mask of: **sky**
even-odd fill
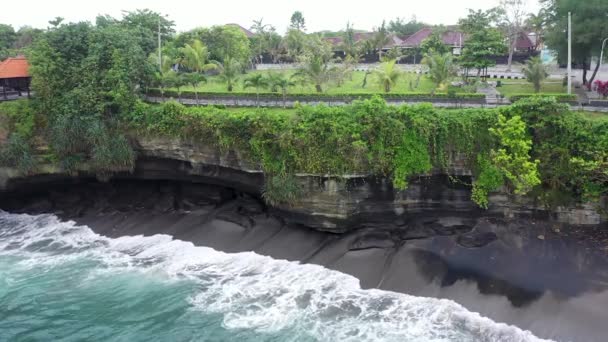
[[[322,30],[339,30],[345,28],[347,20],[352,23],[356,29],[369,30],[380,25],[383,19],[389,20],[398,17],[408,19],[415,15],[418,20],[431,24],[455,24],[460,17],[465,17],[468,9],[487,9],[498,5],[499,0],[369,0],[246,0],[202,0],[178,1],[156,0],[114,0],[92,1],[58,0],[31,0],[27,1],[6,1],[0,12],[0,23],[9,24],[16,29],[25,25],[46,29],[49,20],[57,16],[64,17],[68,22],[83,21],[94,21],[97,14],[108,14],[115,17],[121,17],[121,12],[147,8],[168,15],[169,19],[175,21],[177,31],[186,31],[196,27],[235,23],[247,28],[251,26],[253,20],[263,18],[263,22],[275,26],[280,34],[284,32],[288,25],[292,13],[297,10],[303,12],[308,32],[314,32]],[[529,9],[534,12],[539,8],[538,0],[527,0]]]

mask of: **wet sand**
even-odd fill
[[[319,264],[357,277],[364,288],[377,288],[416,295],[451,299],[496,321],[512,324],[531,331],[537,336],[564,341],[607,341],[608,334],[608,238],[605,227],[583,229],[530,220],[507,221],[494,217],[458,215],[442,212],[432,216],[412,217],[389,227],[370,227],[339,235],[315,231],[307,228],[287,224],[255,198],[218,187],[182,183],[125,181],[108,184],[87,183],[74,186],[57,185],[34,193],[4,197],[0,202],[0,208],[10,211],[34,213],[50,212],[88,226],[98,233],[107,236],[168,234],[176,238],[230,253],[248,251],[281,259]]]

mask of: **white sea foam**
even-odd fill
[[[72,222],[61,222],[53,215],[34,216],[9,214],[0,211],[0,254],[26,255],[22,265],[60,264],[76,258],[86,257],[105,265],[99,271],[110,272],[119,268],[130,268],[138,272],[164,273],[168,279],[190,279],[200,284],[200,291],[190,299],[194,309],[223,315],[223,325],[230,329],[250,329],[260,332],[292,331],[294,340],[298,340],[298,333],[323,341],[542,341],[531,333],[506,324],[498,323],[470,311],[450,300],[418,297],[378,290],[361,290],[357,278],[319,266],[273,259],[250,252],[229,254],[174,239],[167,235],[123,237],[114,239],[99,236],[87,227],[76,225]]]

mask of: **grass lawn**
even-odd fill
[[[355,71],[352,75],[352,79],[348,79],[339,87],[334,83],[327,83],[324,87],[324,93],[329,94],[355,93],[366,94],[383,92],[376,80],[373,74],[368,75],[366,88],[362,88],[363,80],[365,76],[365,72],[361,71]],[[396,86],[392,89],[391,93],[410,93],[414,92],[427,93],[431,92],[434,88],[434,84],[424,75],[420,77],[419,87],[415,87],[417,75],[412,73],[404,73],[398,81]],[[198,92],[226,92],[227,88],[225,84],[219,81],[217,77],[213,76],[208,78],[208,82],[201,84],[198,88]],[[248,75],[256,73],[261,73],[265,74],[270,71],[252,71],[241,77],[235,86],[233,91],[237,92],[256,93],[255,88],[249,88],[245,89],[243,86],[243,80]],[[290,88],[288,93],[316,93],[314,86],[308,85],[305,86],[299,85]],[[192,86],[184,86],[181,91],[194,91]],[[287,70],[285,71],[272,71],[275,72],[283,72],[289,75],[293,74],[295,70]],[[260,93],[269,93],[269,90],[263,88]]]
[[[524,81],[520,81],[516,83],[512,82],[503,82],[501,87],[498,87],[497,90],[503,95],[507,97],[517,94],[534,94],[534,89],[532,84]],[[561,83],[563,82],[546,82],[541,85],[541,93],[563,93],[563,94],[567,93],[567,88]]]

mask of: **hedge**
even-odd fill
[[[567,103],[572,103],[577,101],[577,96],[573,95],[557,93],[540,93],[536,94],[515,94],[508,97],[511,102],[515,102],[522,99],[526,98],[541,97],[555,97],[558,102]]]
[[[436,99],[455,100],[463,100],[480,102],[485,100],[485,95],[473,93],[440,93],[436,94],[411,92],[413,93],[390,93],[366,94],[356,93],[334,94],[296,93],[291,93],[286,95],[286,100],[293,101],[351,101],[357,99],[369,99],[376,95],[380,96],[386,100],[432,100]],[[257,97],[255,93],[233,92],[198,92],[199,99],[248,99],[255,100]],[[183,91],[179,96],[176,90],[165,90],[163,96],[167,97],[195,98],[196,94],[192,91]],[[282,101],[282,94],[278,93],[259,93],[260,100],[271,100]],[[161,96],[160,89],[150,89],[147,94],[150,96]]]

